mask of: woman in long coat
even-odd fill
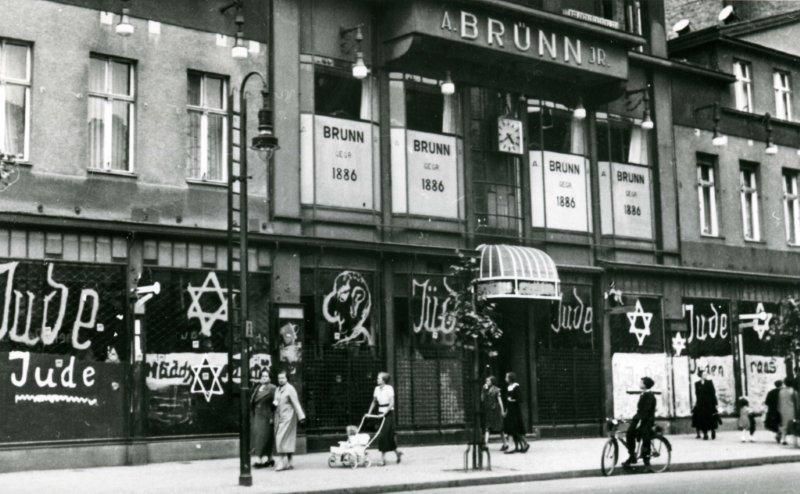
[[[781,417],[778,410],[779,394],[783,384],[783,380],[778,380],[774,382],[775,387],[766,394],[765,404],[767,409],[764,423],[766,429],[775,433],[776,442],[781,443],[781,434],[780,430],[781,422]]]
[[[250,402],[251,412],[251,442],[252,454],[261,460],[253,465],[257,468],[273,466],[272,453],[274,442],[273,412],[272,407],[276,388],[270,381],[269,373],[265,371],[261,376],[261,383],[253,392]]]
[[[793,433],[795,434],[798,432],[792,430],[792,425],[797,416],[798,408],[798,395],[794,387],[795,382],[793,378],[786,378],[784,381],[784,387],[782,387],[778,395],[778,409],[781,419],[780,429],[782,444],[787,445],[787,436]]]
[[[711,438],[715,440],[718,423],[717,398],[715,388],[712,381],[706,378],[706,373],[702,370],[698,370],[699,380],[695,382],[695,393],[696,403],[693,411],[692,422],[696,428],[702,431],[704,440],[708,440],[708,432],[711,431]]]
[[[292,456],[295,451],[297,430],[297,424],[305,422],[305,415],[299,401],[296,389],[288,381],[286,370],[278,373],[278,387],[275,392],[273,404],[275,408],[274,412],[276,451],[281,458],[281,465],[277,467],[276,471],[292,469]]]
[[[489,376],[481,390],[481,414],[482,426],[484,433],[484,444],[488,445],[490,433],[499,433],[502,440],[502,446],[500,450],[504,451],[508,449],[508,445],[503,430],[503,421],[505,413],[500,390],[497,384],[497,380],[495,376]]]
[[[519,385],[516,381],[516,374],[509,371],[506,375],[506,381],[508,385],[506,399],[507,403],[504,424],[504,429],[507,434],[512,437],[515,444],[514,450],[506,451],[506,454],[520,452],[524,453],[528,451],[530,447],[525,437],[526,430],[522,414],[521,404],[522,400],[521,391]]]

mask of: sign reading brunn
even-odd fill
[[[532,226],[563,230],[585,232],[589,230],[587,187],[587,170],[585,158],[581,156],[545,151],[530,151]]]
[[[314,146],[315,190],[316,204],[330,206],[357,209],[373,209],[373,188],[372,165],[373,150],[372,141],[372,127],[371,123],[321,116],[316,116],[314,126]]]
[[[408,210],[410,214],[451,218],[458,218],[457,150],[455,137],[430,133],[408,130],[406,135],[407,163]]]
[[[618,236],[645,239],[653,239],[651,204],[651,176],[649,167],[616,163],[599,162],[599,180],[601,193],[602,229],[603,234],[612,234]]]

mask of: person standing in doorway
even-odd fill
[[[787,445],[787,436],[791,434],[796,434],[797,432],[793,430],[793,426],[798,410],[798,396],[797,392],[794,388],[795,382],[794,378],[787,377],[784,381],[784,387],[779,391],[778,398],[778,409],[781,419],[780,431],[782,444]]]
[[[508,449],[508,445],[503,430],[503,419],[505,415],[505,408],[502,401],[501,392],[497,384],[497,380],[495,376],[488,376],[481,390],[481,412],[482,426],[484,433],[484,444],[488,446],[490,433],[499,433],[502,440],[502,446],[499,450],[504,451]]]
[[[254,468],[263,468],[273,466],[275,461],[272,459],[274,440],[273,413],[272,407],[276,388],[270,381],[269,371],[264,370],[261,375],[260,385],[254,390],[250,400],[252,426],[251,441],[252,453],[261,460],[254,464]]]
[[[504,452],[507,454],[519,452],[526,453],[530,447],[525,437],[526,430],[522,414],[521,404],[522,400],[521,390],[514,372],[508,372],[506,375],[507,391],[506,402],[507,400],[506,414],[504,424],[504,430],[513,440],[515,445],[515,449]]]
[[[373,398],[367,415],[371,415],[377,405],[378,415],[382,416],[383,420],[383,424],[379,431],[377,442],[378,448],[381,453],[381,459],[380,466],[384,466],[386,463],[385,457],[387,452],[394,452],[396,457],[396,462],[400,464],[403,453],[397,449],[394,417],[395,399],[395,395],[393,387],[389,384],[390,376],[387,372],[379,372],[377,379],[377,385],[373,393]]]
[[[297,426],[304,423],[306,417],[300,404],[296,390],[288,381],[287,371],[280,371],[277,377],[278,383],[273,404],[275,408],[274,415],[275,429],[276,451],[282,460],[276,471],[292,469],[292,457],[295,451],[296,445]]]
[[[708,440],[708,434],[710,430],[712,440],[716,438],[716,431],[718,424],[717,404],[718,404],[715,388],[713,382],[707,378],[707,374],[704,370],[700,369],[698,371],[699,380],[695,382],[695,393],[696,403],[693,412],[692,420],[696,428],[703,432],[703,440]]]
[[[781,443],[781,432],[780,434],[781,418],[778,408],[779,398],[779,394],[783,384],[783,380],[776,380],[774,384],[776,386],[766,394],[765,405],[767,409],[764,424],[766,429],[775,433],[775,438],[777,443]]]

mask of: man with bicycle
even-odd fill
[[[623,464],[624,468],[630,466],[637,462],[636,453],[636,439],[642,439],[642,457],[645,465],[649,465],[650,447],[650,441],[655,423],[656,399],[651,389],[654,385],[654,380],[646,376],[641,378],[640,385],[641,395],[638,401],[637,408],[637,412],[632,419],[626,434],[626,440],[629,457]]]

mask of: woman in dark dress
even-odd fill
[[[262,468],[275,465],[272,456],[274,441],[273,418],[272,406],[276,387],[270,381],[269,373],[265,371],[261,376],[260,385],[255,388],[250,400],[251,418],[251,453],[261,460],[254,464],[254,468]]]
[[[506,398],[507,404],[504,425],[504,430],[513,439],[515,446],[514,450],[506,451],[506,454],[519,452],[526,453],[529,449],[529,445],[525,437],[526,430],[522,414],[521,405],[522,399],[520,387],[516,380],[516,374],[509,371],[506,375],[506,381],[508,385]]]
[[[497,385],[497,380],[495,376],[489,376],[481,390],[481,420],[484,433],[484,444],[488,445],[490,433],[498,433],[501,435],[502,443],[501,451],[506,451],[508,447],[503,429],[503,421],[505,413],[505,408],[502,401],[501,392]]]
[[[696,429],[702,430],[704,440],[708,440],[708,432],[711,431],[711,439],[716,439],[716,431],[718,424],[717,400],[715,388],[713,382],[706,377],[706,373],[702,370],[698,370],[699,380],[695,382],[695,393],[696,403],[693,410],[692,421]]]
[[[386,452],[395,452],[397,464],[401,462],[403,453],[398,450],[395,433],[394,411],[395,405],[395,397],[394,388],[389,384],[390,376],[387,372],[379,372],[377,379],[377,385],[373,393],[373,399],[368,412],[368,416],[372,414],[373,410],[377,407],[378,414],[383,418],[383,425],[376,440],[377,446],[381,454],[381,461],[377,464],[383,467],[386,463]]]

